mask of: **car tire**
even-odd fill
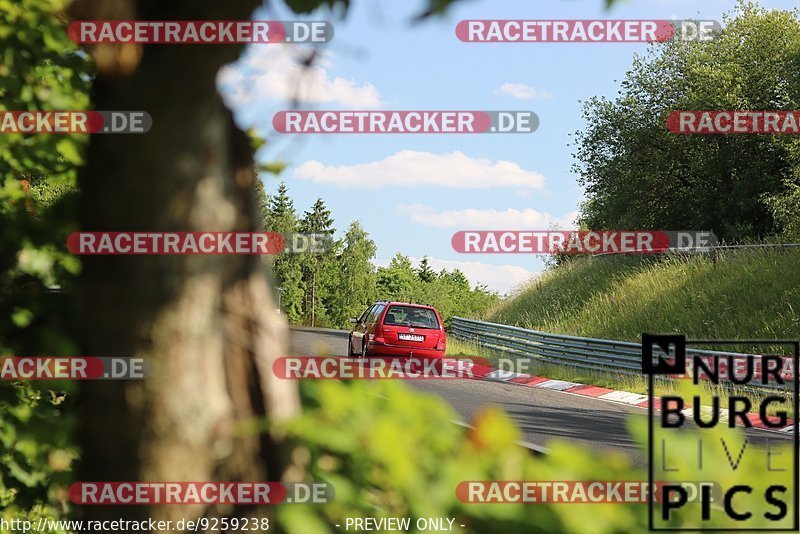
[[[348,339],[348,357],[358,356],[356,355],[358,354],[354,351],[352,334],[351,334]]]
[[[365,358],[364,359],[368,358],[367,345],[367,339],[366,334],[362,340],[362,343],[361,358]]]

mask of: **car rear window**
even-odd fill
[[[374,323],[380,315],[385,307],[386,306],[382,304],[378,304],[373,307],[368,316],[366,322],[370,323]]]
[[[439,323],[436,315],[434,311],[430,309],[411,306],[391,305],[386,313],[384,320],[384,324],[389,325],[400,325],[424,328],[439,328]]]

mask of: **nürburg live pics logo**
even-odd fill
[[[684,335],[642,334],[642,371],[648,379],[648,456],[649,484],[663,483],[662,499],[648,498],[650,531],[710,531],[729,532],[752,531],[798,531],[798,378],[797,374],[799,343],[795,340],[705,340],[687,341]]]

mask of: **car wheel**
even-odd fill
[[[367,348],[367,338],[366,336],[362,339],[362,343],[361,358],[367,359],[366,358],[368,357]]]
[[[357,355],[355,351],[354,351],[352,334],[351,336],[350,334],[348,341],[348,357],[352,357]]]

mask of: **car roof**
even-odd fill
[[[395,301],[377,301],[376,304],[380,303],[388,306],[397,305],[405,306],[410,307],[414,307],[426,309],[430,309],[435,311],[435,307],[430,305],[415,303]]]

